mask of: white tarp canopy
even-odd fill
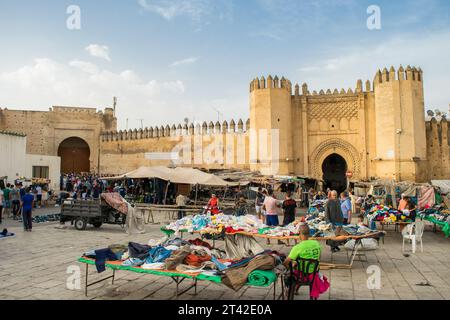
[[[432,180],[431,182],[432,186],[440,188],[442,194],[450,194],[450,180]]]
[[[178,167],[173,169],[161,166],[156,166],[154,167],[141,167],[137,169],[119,176],[103,179],[110,180],[120,180],[129,178],[134,179],[157,178],[177,184],[183,184],[213,186],[232,186],[245,185],[245,183],[241,183],[229,182],[222,179],[215,175],[206,173],[196,169]]]

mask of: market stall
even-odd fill
[[[240,291],[244,286],[267,287],[272,287],[275,299],[278,274],[274,269],[284,261],[284,255],[268,250],[240,259],[229,259],[223,251],[212,248],[208,243],[198,239],[187,241],[180,239],[166,239],[157,241],[152,240],[146,245],[130,242],[128,246],[118,245],[112,245],[107,248],[85,252],[78,261],[86,265],[85,293],[87,297],[89,287],[100,282],[111,279],[114,284],[116,271],[126,271],[159,276],[170,277],[176,285],[175,293],[176,297],[192,289],[197,290],[197,281],[208,281],[224,285],[233,290]],[[99,273],[104,272],[107,268],[113,271],[112,275],[89,284],[89,266],[95,266]],[[179,286],[186,279],[192,280],[191,286],[181,291]]]
[[[232,243],[238,235],[249,239],[260,238],[278,240],[299,240],[300,226],[299,220],[285,226],[281,227],[269,227],[264,224],[253,215],[240,216],[216,215],[217,216],[199,215],[192,217],[186,217],[180,220],[173,222],[161,229],[167,235],[172,235],[181,236],[185,233],[198,234],[205,238],[215,240],[221,239],[225,241],[225,247],[236,246]],[[359,250],[364,248],[365,239],[371,239],[377,241],[385,236],[385,231],[374,231],[365,227],[353,225],[344,226],[342,233],[336,234],[330,223],[325,222],[325,217],[323,213],[307,215],[306,220],[310,230],[310,239],[321,241],[332,241],[339,242],[344,244],[349,241],[354,240],[354,245],[350,248],[351,253],[347,267],[351,268]]]

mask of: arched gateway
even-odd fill
[[[73,173],[90,172],[90,149],[88,143],[84,140],[78,137],[70,137],[61,142],[58,149],[58,156],[61,157],[61,173]]]

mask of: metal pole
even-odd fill
[[[194,205],[197,205],[198,193],[198,184],[196,184],[195,189],[196,187],[195,194],[195,200]]]
[[[167,198],[168,190],[170,185],[170,181],[167,182],[165,193],[164,204],[165,206],[167,202]]]

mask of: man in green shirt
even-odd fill
[[[310,231],[308,225],[302,225],[300,232],[300,238],[301,242],[293,247],[287,259],[285,260],[284,264],[287,268],[290,262],[295,262],[298,258],[307,259],[320,260],[322,248],[319,242],[315,240],[309,240],[310,235]],[[314,266],[310,264],[310,273],[314,272]]]

